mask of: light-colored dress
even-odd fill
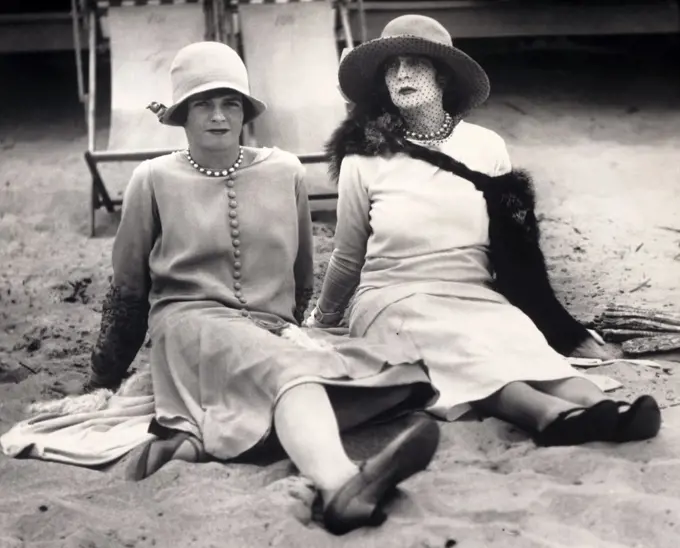
[[[179,152],[141,163],[126,189],[121,222],[113,249],[114,284],[130,295],[150,298],[149,330],[152,342],[151,363],[157,422],[162,426],[192,433],[203,441],[207,453],[220,460],[237,457],[266,438],[270,431],[274,404],[287,389],[307,381],[349,387],[430,384],[426,371],[411,358],[384,345],[337,336],[331,349],[307,349],[277,335],[281,328],[295,322],[296,292],[310,291],[313,285],[313,247],[309,206],[303,178],[304,169],[295,155],[275,149],[247,149],[255,161],[235,171],[231,187],[224,178],[208,177],[196,171]],[[436,393],[425,388],[429,402]]]
[[[389,158],[352,155],[344,158],[340,169],[338,215],[334,249],[319,305],[324,313],[333,313],[345,306],[343,289],[333,289],[360,272],[360,280],[351,306],[349,319],[352,336],[378,341],[422,357],[441,396],[429,411],[442,418],[453,421],[469,410],[469,403],[487,397],[512,381],[541,381],[583,376],[551,348],[542,334],[529,318],[492,288],[492,275],[488,256],[489,224],[485,199],[470,181],[420,160],[398,154]],[[463,121],[458,124],[450,138],[436,146],[471,169],[493,176],[510,172],[511,165],[504,141],[494,131]]]

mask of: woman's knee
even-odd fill
[[[532,382],[531,384],[536,390],[559,398],[570,402],[588,406],[592,405],[609,398],[597,385],[590,380],[582,377],[571,377],[571,378],[543,381]]]
[[[330,386],[326,387],[341,431],[345,431],[360,425],[374,418],[398,407],[413,396],[413,386],[402,386],[375,388],[345,387]]]

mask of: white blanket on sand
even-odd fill
[[[115,394],[109,400],[105,410],[69,413],[43,413],[15,425],[0,438],[0,448],[7,456],[33,458],[89,467],[96,467],[112,463],[140,445],[156,437],[147,431],[154,414],[154,401],[152,395],[138,396],[124,396]],[[589,378],[603,390],[610,391],[622,386],[618,381],[602,375],[588,374]],[[586,364],[574,359],[574,366],[592,367],[596,365],[591,359]]]
[[[44,413],[16,424],[0,438],[0,447],[5,455],[12,457],[27,457],[89,467],[95,467],[111,463],[123,456],[136,447],[154,438],[148,431],[149,424],[154,415],[154,396],[123,396],[113,395],[109,400],[107,408],[102,410],[69,414]]]

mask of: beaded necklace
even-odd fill
[[[435,131],[427,134],[415,132],[406,129],[404,132],[405,137],[411,139],[421,141],[438,141],[447,138],[450,134],[455,124],[453,118],[447,113],[445,113],[445,118],[440,127]]]
[[[237,159],[233,165],[227,169],[210,169],[200,166],[192,157],[188,149],[185,152],[186,157],[191,166],[201,173],[208,176],[215,177],[223,177],[231,175],[233,172],[239,168],[243,160],[243,148],[239,146],[239,154]]]

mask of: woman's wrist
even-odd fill
[[[336,325],[342,320],[344,313],[343,311],[335,312],[324,312],[321,308],[318,303],[313,310],[312,313],[314,320],[320,324],[327,325]]]

